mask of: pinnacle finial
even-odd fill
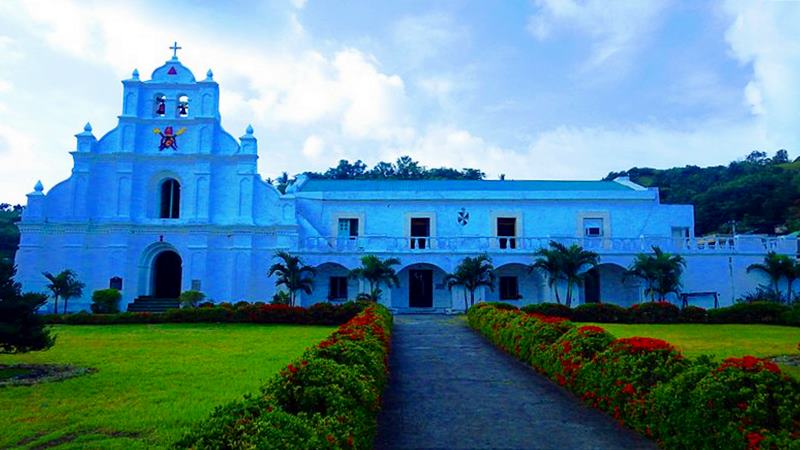
[[[252,125],[248,124],[247,128],[246,129],[246,134],[249,135],[253,135],[254,130],[253,129]]]
[[[139,79],[139,72],[137,68],[135,68],[132,73],[132,79],[137,80]]]
[[[34,191],[38,193],[44,192],[43,191],[44,188],[42,183],[40,180],[35,184],[34,189]]]
[[[212,80],[213,78],[213,73],[211,69],[208,69],[206,76],[206,80]]]
[[[90,132],[92,131],[92,127],[90,123],[88,122],[87,122],[84,127],[84,131],[86,132]]]

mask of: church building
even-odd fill
[[[222,128],[219,107],[220,89],[210,69],[200,81],[175,55],[144,81],[135,69],[131,78],[123,81],[122,110],[116,127],[97,140],[89,123],[78,133],[71,176],[46,191],[40,182],[29,195],[20,226],[21,242],[16,258],[19,280],[26,291],[46,291],[43,273],[73,269],[86,286],[83,298],[70,300],[70,311],[88,310],[92,291],[114,286],[123,292],[122,309],[136,300],[146,306],[148,299],[175,299],[182,291],[199,290],[214,302],[270,301],[278,288],[267,275],[276,251],[285,250],[317,269],[312,293],[299,296],[301,305],[344,301],[368,290],[363,282],[346,277],[365,254],[398,258],[399,287],[385,288],[380,302],[399,312],[464,310],[464,291],[446,288],[445,278],[464,257],[488,253],[497,269],[496,287],[479,292],[477,298],[523,305],[555,299],[544,274],[527,271],[536,251],[554,240],[568,245],[575,243],[600,254],[600,263],[576,290],[577,303],[603,301],[627,306],[647,299],[641,281],[623,275],[637,253],[650,252],[653,245],[687,259],[682,291],[695,294],[691,304],[710,307],[716,299],[724,306],[765,281],[759,274],[745,272],[748,265],[762,260],[767,251],[795,253],[797,240],[743,236],[711,240],[694,238],[693,206],[661,204],[658,189],[642,187],[623,177],[612,181],[320,180],[301,177],[282,195],[257,172],[258,142],[250,125],[237,139]]]

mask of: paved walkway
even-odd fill
[[[385,395],[375,449],[407,449],[411,448],[444,449],[655,449],[654,445],[642,437],[621,427],[603,413],[583,406],[572,396],[512,357],[497,349],[468,327],[461,316],[395,316],[392,353],[390,359],[392,379]]]

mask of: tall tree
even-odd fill
[[[681,256],[664,252],[659,246],[652,246],[653,254],[647,254],[641,253],[636,256],[633,263],[626,272],[626,276],[634,276],[642,279],[647,283],[646,293],[649,293],[652,301],[657,293],[659,300],[664,301],[669,293],[677,293],[680,288],[680,278],[686,266],[686,260]]]
[[[779,285],[781,279],[785,277],[792,278],[792,283],[796,278],[794,273],[795,269],[795,264],[789,256],[770,251],[764,258],[763,262],[751,264],[747,268],[748,273],[754,271],[761,272],[767,275],[772,285],[772,289],[776,292],[777,296],[781,299],[782,295]]]
[[[563,279],[562,272],[562,264],[560,259],[561,253],[551,247],[538,249],[534,254],[536,258],[532,264],[528,266],[528,272],[539,271],[546,274],[548,286],[554,291],[557,304],[561,304],[558,288],[558,280]]]
[[[496,277],[494,271],[494,267],[490,258],[487,254],[482,254],[475,257],[466,257],[461,261],[452,274],[448,274],[445,279],[449,289],[455,286],[463,286],[466,292],[470,293],[470,302],[469,307],[474,306],[475,298],[475,291],[482,286],[486,286],[493,290]],[[465,294],[465,309],[467,307]]]
[[[361,258],[361,266],[350,271],[349,276],[350,278],[366,280],[369,284],[370,292],[368,296],[372,301],[378,301],[381,294],[380,286],[384,284],[388,287],[399,285],[399,279],[393,267],[400,264],[400,260],[394,257],[383,260],[374,255],[366,255]]]
[[[296,302],[296,295],[299,290],[311,295],[313,289],[313,278],[316,274],[316,270],[313,267],[305,265],[300,258],[285,251],[278,251],[273,256],[281,261],[279,261],[271,266],[268,273],[268,278],[277,275],[276,286],[285,286],[289,292],[291,306],[295,306]]]
[[[585,277],[587,268],[596,266],[600,257],[597,253],[585,250],[579,244],[573,244],[568,247],[565,245],[555,241],[550,241],[549,245],[551,250],[556,253],[555,261],[558,261],[559,273],[559,277],[567,281],[565,302],[566,306],[571,307],[572,299],[572,292],[574,287],[580,284]]]
[[[43,272],[43,276],[49,280],[47,287],[51,292],[54,300],[54,313],[58,313],[57,303],[60,297],[63,301],[63,313],[66,314],[68,310],[68,300],[74,298],[82,296],[85,284],[77,279],[77,275],[74,271],[67,269],[54,276],[51,272]]]

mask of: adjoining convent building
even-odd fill
[[[688,267],[682,280],[684,293],[701,293],[691,303],[711,307],[716,292],[721,304],[728,304],[766,280],[745,269],[769,252],[796,253],[796,240],[747,236],[705,242],[694,237],[693,206],[660,204],[658,189],[644,188],[624,178],[608,181],[349,181],[298,179],[283,196],[257,173],[258,143],[250,126],[237,140],[220,126],[219,87],[210,70],[201,81],[174,56],[144,81],[135,70],[131,78],[123,81],[122,111],[116,127],[98,140],[88,124],[77,136],[72,175],[45,193],[40,182],[29,196],[20,227],[22,240],[17,254],[18,278],[26,291],[45,291],[44,271],[74,270],[86,285],[84,298],[70,300],[70,310],[88,310],[92,290],[115,287],[123,291],[123,307],[138,297],[175,298],[182,290],[202,290],[212,301],[270,301],[277,287],[266,275],[276,250],[287,250],[317,268],[314,293],[300,296],[302,305],[355,298],[367,286],[346,276],[364,254],[399,258],[399,286],[384,291],[381,301],[397,311],[447,311],[464,309],[464,292],[448,289],[443,278],[466,256],[489,253],[497,270],[498,287],[478,294],[480,299],[509,301],[517,305],[549,301],[554,297],[543,274],[527,272],[535,251],[552,240],[577,244],[601,254],[600,263],[577,291],[578,303],[600,301],[628,305],[645,300],[642,283],[622,275],[637,253],[650,251],[652,245],[686,256]]]

